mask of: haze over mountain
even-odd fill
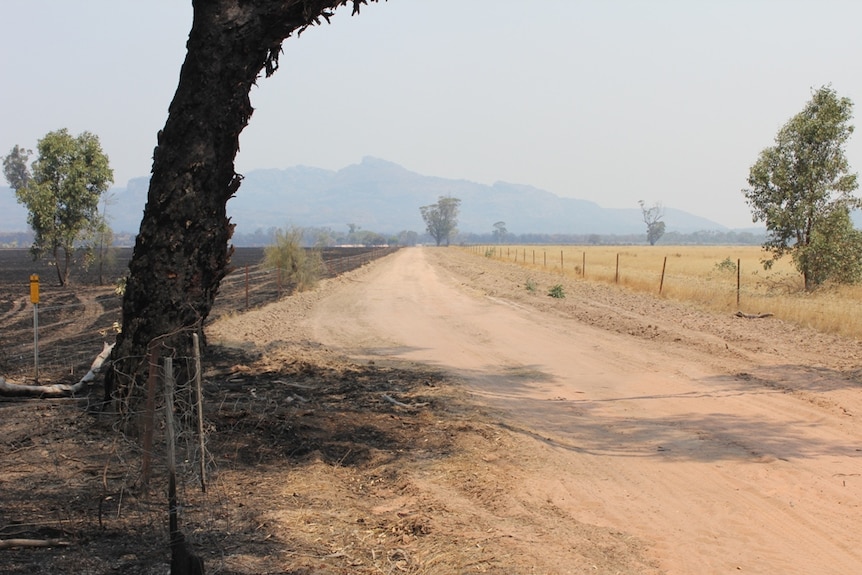
[[[503,221],[510,233],[615,234],[641,233],[645,229],[640,208],[633,205],[631,209],[608,209],[588,201],[562,197],[530,186],[498,182],[492,185],[421,175],[387,161],[366,156],[361,162],[336,171],[300,166],[284,169],[258,169],[246,174],[237,196],[228,202],[228,212],[240,233],[251,233],[258,229],[297,227],[325,227],[343,231],[349,224],[380,233],[395,233],[405,230],[422,233],[425,229],[419,210],[420,206],[434,204],[442,195],[461,199],[459,228],[462,232],[485,233],[492,231],[494,222]],[[137,232],[146,200],[148,177],[131,179],[125,188],[112,187],[107,212],[112,228],[117,232]],[[666,230],[684,233],[706,230],[728,230],[725,226],[705,218],[665,206]],[[0,231],[19,231],[27,229],[25,209],[16,203],[13,192],[0,190]]]

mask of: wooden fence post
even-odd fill
[[[665,275],[667,256],[665,256],[664,259],[662,269],[660,284],[659,294],[661,295],[663,290],[663,286]]]
[[[737,307],[739,310],[740,302],[741,278],[741,259],[738,259],[737,264],[737,286],[736,301]]]
[[[199,470],[200,474],[200,480],[202,492],[206,493],[206,456],[204,432],[203,417],[202,376],[199,337],[198,333],[192,333],[195,374],[195,389],[197,408],[197,418],[200,458]]]
[[[151,463],[153,451],[153,439],[155,423],[155,399],[158,373],[159,369],[159,343],[151,343],[147,358],[149,371],[148,372],[143,428],[142,447],[142,484],[147,485],[150,477]]]
[[[617,253],[616,258],[616,266],[615,279],[615,283],[619,283],[619,265],[620,255],[621,254]]]

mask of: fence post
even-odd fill
[[[585,278],[585,266],[586,252],[584,251],[582,255],[582,277]]]
[[[736,301],[737,307],[739,310],[740,302],[741,278],[741,259],[738,258],[737,265],[737,288]]]
[[[149,481],[151,464],[155,413],[155,401],[157,377],[159,367],[158,363],[159,357],[159,343],[151,343],[148,352],[147,358],[149,371],[148,371],[145,408],[143,426],[142,451],[142,481],[143,485],[147,485]]]
[[[199,472],[202,492],[206,493],[206,476],[205,469],[206,465],[205,448],[203,413],[202,380],[201,361],[199,337],[198,333],[192,333],[195,374],[194,378],[197,408],[197,418],[200,458]]]
[[[247,264],[245,267],[245,301],[246,299],[245,306],[247,312],[249,308],[249,267]]]
[[[39,376],[39,341],[38,334],[39,328],[38,324],[39,292],[39,276],[33,273],[30,277],[30,298],[33,305],[33,321],[34,343],[34,379],[38,384]]]
[[[169,476],[168,497],[169,519],[169,533],[172,555],[175,549],[178,531],[177,502],[176,488],[175,445],[176,435],[174,427],[174,379],[172,357],[166,357],[164,361],[165,426],[167,465]]]
[[[659,294],[661,295],[663,290],[663,286],[665,275],[667,256],[665,256],[664,259],[662,269],[660,285]]]
[[[167,465],[170,476],[172,487],[174,487],[176,469],[175,466],[176,457],[175,452],[175,440],[176,436],[174,426],[174,393],[175,383],[173,369],[172,357],[168,356],[164,360],[165,423],[166,444],[167,458]],[[169,499],[172,499],[171,505],[172,521],[176,516],[175,502],[176,494],[174,488],[169,495]]]
[[[563,250],[561,250],[561,274],[564,274],[564,263]]]
[[[616,258],[616,266],[615,279],[615,283],[619,283],[619,265],[620,255],[621,254],[617,253]]]

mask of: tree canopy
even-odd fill
[[[17,145],[15,145],[8,155],[3,160],[3,168],[6,179],[12,189],[17,190],[26,188],[31,180],[31,175],[28,162],[29,158],[32,154],[32,150],[22,148]]]
[[[68,281],[75,248],[88,246],[97,233],[106,226],[98,210],[100,199],[113,181],[113,171],[96,135],[85,131],[75,138],[65,129],[47,133],[37,144],[38,156],[32,166],[32,171],[26,166],[31,152],[17,146],[3,159],[4,175],[16,194],[17,200],[28,209],[28,221],[34,232],[33,254],[36,258],[50,252],[54,259],[60,284],[65,285]]]
[[[457,219],[461,200],[448,196],[445,197],[441,196],[437,203],[420,207],[420,212],[426,224],[426,228],[428,232],[434,239],[438,247],[444,242],[448,246],[451,237],[457,230]]]
[[[862,251],[850,247],[860,245],[859,232],[853,229],[849,216],[850,210],[860,205],[860,200],[853,195],[858,186],[856,173],[852,174],[843,148],[855,129],[851,124],[853,104],[847,97],[839,97],[831,87],[825,86],[813,91],[811,100],[778,131],[774,145],[763,150],[750,170],[748,181],[750,187],[742,191],[752,211],[753,221],[766,223],[767,238],[763,246],[772,256],[763,262],[766,267],[789,252],[803,278],[805,289],[810,290],[827,280],[854,281],[862,275]]]

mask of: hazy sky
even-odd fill
[[[636,208],[639,199],[692,212],[732,227],[751,226],[750,212],[740,191],[760,150],[772,144],[776,131],[810,99],[812,89],[830,83],[839,94],[862,106],[862,1],[848,0],[393,0],[368,6],[355,18],[343,7],[332,22],[286,41],[280,69],[273,78],[261,79],[251,95],[256,111],[242,137],[237,171],[303,165],[337,170],[373,155],[422,174],[490,183],[500,181],[532,185],[560,195],[591,200],[603,206]],[[156,133],[164,124],[184,56],[192,3],[181,0],[2,0],[0,48],[0,155],[17,144],[30,148],[49,131],[65,127],[75,135],[86,129],[98,135],[115,171],[116,186],[149,173]],[[862,166],[862,134],[855,134],[846,150],[854,172]]]

